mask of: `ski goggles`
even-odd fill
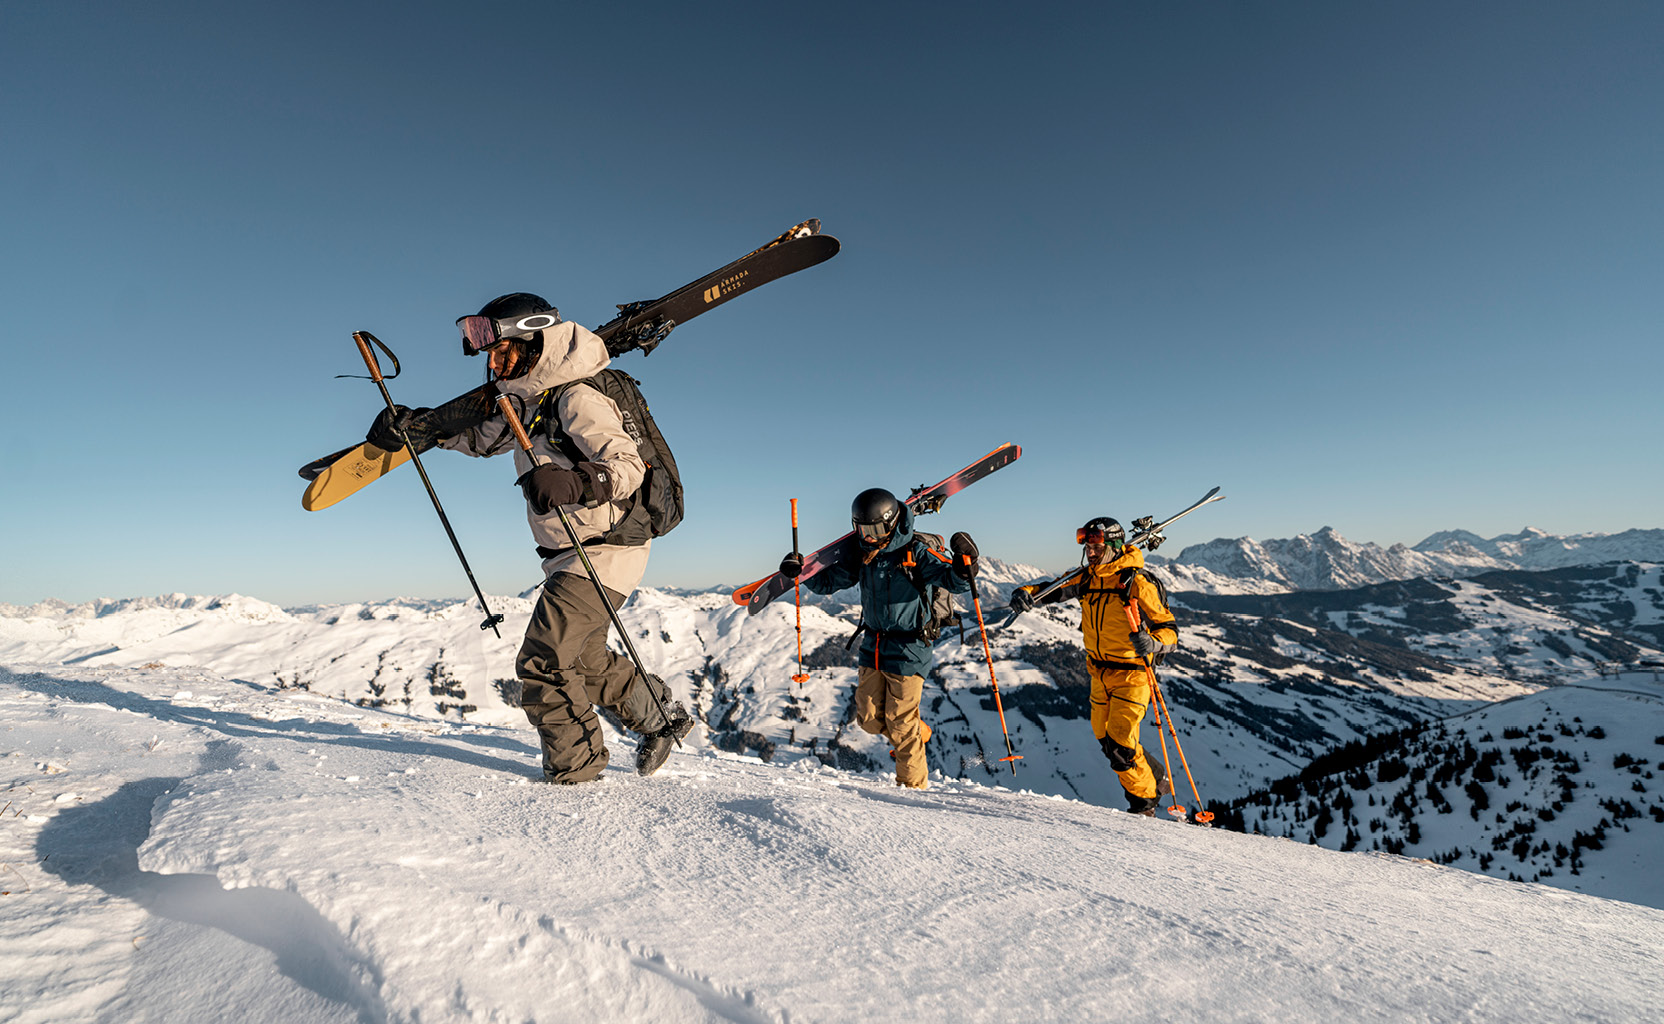
[[[1110,537],[1101,528],[1077,528],[1077,544],[1105,544],[1118,551],[1124,547],[1124,537]]]
[[[539,331],[559,324],[561,320],[557,310],[551,310],[503,319],[477,315],[459,317],[456,322],[461,337],[464,355],[472,356],[491,348],[506,339],[528,337]]]
[[[894,531],[894,526],[878,523],[870,524],[858,523],[853,524],[857,535],[864,544],[875,546],[886,542]]]

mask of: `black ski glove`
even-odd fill
[[[796,552],[790,552],[782,559],[779,565],[779,574],[789,579],[796,580],[801,574],[803,566],[803,561],[800,554]]]
[[[1142,628],[1131,635],[1132,646],[1139,656],[1145,658],[1172,652],[1177,649],[1177,645],[1162,643],[1146,630]]]
[[[1034,607],[1034,601],[1032,592],[1023,588],[1019,588],[1012,591],[1009,606],[1015,613],[1022,613]]]
[[[415,451],[421,453],[433,447],[437,442],[437,436],[427,421],[433,410],[426,408],[413,409],[396,405],[390,409],[383,409],[377,416],[366,435],[366,442],[384,451],[397,451],[405,446],[405,439],[399,435],[401,430],[408,438]]]
[[[965,580],[973,580],[978,570],[979,552],[972,538],[966,532],[957,532],[950,537],[949,545],[953,555],[953,572]]]
[[[591,507],[612,499],[612,477],[606,469],[598,464],[582,462],[574,469],[562,469],[548,463],[536,466],[516,481],[534,512],[539,515],[547,515],[558,506],[581,504]]]
[[[558,468],[550,464],[543,464],[534,467],[516,481],[533,511],[539,515],[547,515],[558,506],[576,504],[582,500],[584,477],[575,470]]]

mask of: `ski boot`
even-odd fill
[[[1174,791],[1170,776],[1164,763],[1152,758],[1150,764],[1155,777],[1157,796],[1171,795]]]
[[[692,729],[694,721],[679,700],[671,706],[668,723],[658,731],[643,737],[638,746],[636,764],[637,774],[643,776],[651,776],[664,765],[673,749]]]

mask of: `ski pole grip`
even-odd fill
[[[532,442],[513,407],[510,397],[505,394],[498,394],[497,405],[500,410],[522,449],[530,454],[532,447]]]
[[[364,337],[364,332],[354,332],[352,336],[371,375],[371,379],[380,384],[383,380],[378,361]]]

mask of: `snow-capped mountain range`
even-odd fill
[[[1634,529],[1615,534],[1554,535],[1532,528],[1488,539],[1463,530],[1437,532],[1412,547],[1398,544],[1383,548],[1373,543],[1354,543],[1327,526],[1313,534],[1260,542],[1249,538],[1219,539],[1186,547],[1171,559],[1154,554],[1149,561],[1166,569],[1172,589],[1222,593],[1269,593],[1302,590],[1333,590],[1428,576],[1463,578],[1498,570],[1541,570],[1619,561],[1664,562],[1664,529]]]
[[[1643,688],[1652,684],[1635,666],[1664,659],[1664,581],[1657,563],[1621,563],[1534,572],[1515,570],[1465,579],[1416,579],[1347,590],[1235,595],[1175,591],[1183,647],[1162,668],[1163,687],[1198,788],[1180,795],[1223,809],[1349,744],[1437,722],[1570,684],[1599,687],[1624,666]],[[0,665],[14,668],[205,672],[246,685],[441,723],[523,729],[512,659],[532,603],[530,594],[491,599],[508,617],[501,642],[480,631],[473,603],[404,600],[285,609],[248,597],[168,597],[0,608]],[[721,591],[671,592],[646,588],[622,612],[644,658],[700,718],[688,749],[752,756],[774,765],[809,763],[883,778],[891,770],[884,742],[854,727],[848,711],[857,673],[845,645],[859,613],[854,590],[828,597],[803,610],[803,644],[811,680],[795,685],[797,638],[792,605],[782,602],[753,617]],[[952,632],[938,644],[923,711],[936,730],[928,758],[940,776],[1118,807],[1123,799],[1090,730],[1076,607],[1056,604],[1012,619],[1005,607],[1011,586],[1046,574],[988,558],[978,582],[1002,703],[998,707],[972,615],[966,614],[968,645]],[[1605,873],[1600,853],[1585,851],[1587,870],[1544,880],[1628,899],[1624,872]],[[1405,855],[1445,855],[1457,840],[1428,828],[1426,846],[1403,834]],[[1631,709],[1646,736],[1664,735],[1664,701]],[[1021,758],[1015,774],[1002,762],[1001,706]],[[1597,822],[1565,817],[1567,846]],[[1490,822],[1472,822],[1467,848],[1482,849]],[[1520,865],[1476,862],[1460,865],[1506,875]],[[1616,750],[1607,742],[1601,756],[1653,757],[1650,750]],[[1159,752],[1164,741],[1147,722],[1144,743]]]

